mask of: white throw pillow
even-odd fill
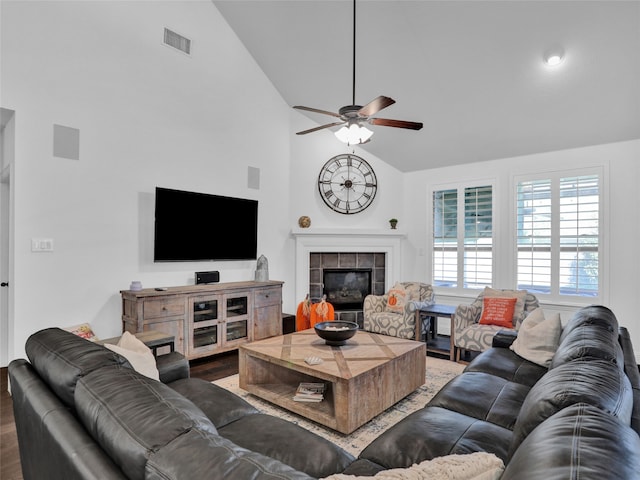
[[[125,331],[119,341],[117,345],[105,344],[104,346],[126,358],[134,369],[141,374],[153,379],[159,380],[159,373],[156,364],[156,360],[151,350],[140,340],[130,333]]]
[[[356,476],[341,474],[336,474],[325,478],[324,480],[374,480],[498,480],[504,471],[504,464],[501,459],[493,454],[482,452],[476,452],[471,454],[461,455],[451,455],[440,457],[425,461],[407,468],[390,469],[378,473],[372,477],[368,476]]]
[[[534,363],[548,368],[555,353],[558,347],[562,329],[560,314],[553,314],[549,318],[545,318],[542,308],[537,308],[528,315],[524,320],[518,332],[518,336],[510,347],[510,349],[520,356]]]

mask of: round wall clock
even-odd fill
[[[353,214],[363,211],[372,203],[377,191],[377,179],[372,167],[361,157],[351,154],[340,154],[327,161],[321,170],[318,179],[318,187],[320,195],[325,203],[334,211],[344,214]]]

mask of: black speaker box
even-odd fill
[[[215,283],[219,282],[219,271],[208,271],[204,272],[195,272],[195,284],[202,284]]]

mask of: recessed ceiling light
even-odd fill
[[[563,63],[565,58],[565,53],[563,47],[555,46],[546,51],[543,57],[544,64],[550,67],[554,67],[559,65]]]

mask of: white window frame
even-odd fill
[[[464,287],[464,195],[460,195],[465,189],[489,186],[492,190],[492,239],[491,256],[492,260],[491,277],[491,285],[495,284],[497,269],[500,262],[496,257],[496,247],[499,242],[498,236],[500,221],[499,216],[503,213],[498,210],[499,200],[498,202],[497,182],[495,178],[486,178],[445,184],[431,185],[428,191],[427,205],[428,203],[427,216],[428,228],[427,243],[429,278],[435,289],[445,295],[476,295],[479,289],[470,287]],[[434,222],[433,213],[434,207],[433,200],[435,192],[455,189],[458,193],[458,204],[457,217],[458,225],[463,225],[462,229],[457,230],[458,238],[457,287],[435,286],[434,273],[434,243],[433,228]]]
[[[518,283],[518,275],[517,208],[518,185],[523,182],[542,180],[551,180],[556,182],[551,194],[556,202],[559,194],[557,181],[563,178],[576,177],[590,175],[597,175],[599,180],[598,243],[598,296],[586,296],[561,294],[557,291],[553,291],[548,294],[536,292],[536,297],[545,304],[581,306],[598,303],[604,303],[608,297],[607,284],[607,274],[608,256],[605,248],[606,242],[605,234],[607,230],[607,220],[605,216],[605,208],[608,199],[606,188],[606,170],[602,167],[586,167],[577,169],[556,170],[529,174],[516,175],[512,177],[512,192],[511,227],[513,268],[512,273],[514,287]],[[552,285],[557,282],[559,275],[559,264],[555,254],[552,260],[551,273],[554,278]],[[551,249],[556,252],[559,247],[559,238],[556,230],[552,232]],[[558,204],[551,207],[557,209]],[[553,221],[557,226],[557,221]]]

